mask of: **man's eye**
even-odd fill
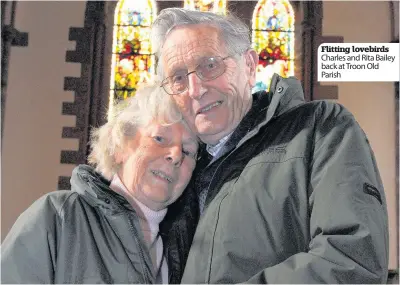
[[[176,75],[174,76],[173,77],[173,83],[180,83],[184,80],[184,76],[182,75]]]
[[[159,143],[161,143],[165,142],[165,138],[164,138],[161,136],[154,136],[153,139],[154,140]]]
[[[216,64],[211,62],[212,63],[208,63],[206,67],[207,67],[208,70],[211,70],[216,68],[218,66]]]
[[[219,65],[218,61],[214,58],[210,58],[203,63],[203,68],[204,68],[209,71],[212,70],[213,70],[219,67]]]

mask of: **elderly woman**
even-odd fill
[[[114,116],[103,126],[93,132],[91,138],[91,151],[89,162],[96,168],[86,165],[80,165],[73,170],[71,181],[71,191],[58,191],[47,194],[39,199],[20,216],[2,244],[1,253],[2,283],[168,283],[168,265],[159,231],[159,224],[166,215],[168,205],[174,202],[182,193],[190,179],[195,165],[198,145],[196,137],[191,133],[174,105],[158,86],[150,86],[138,91],[136,96],[117,106]]]

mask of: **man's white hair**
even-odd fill
[[[142,87],[136,92],[135,96],[127,99],[113,106],[112,113],[107,123],[102,126],[91,131],[90,144],[90,153],[88,159],[89,164],[95,167],[105,178],[110,179],[118,170],[120,165],[116,161],[115,156],[117,152],[124,150],[127,142],[135,136],[138,128],[146,126],[153,121],[163,125],[168,125],[180,122],[184,124],[189,129],[183,119],[183,117],[174,103],[170,95],[166,94],[164,90],[156,82]]]
[[[180,26],[201,24],[208,25],[215,27],[219,30],[219,37],[225,45],[230,56],[240,55],[251,48],[250,32],[249,27],[238,18],[232,14],[225,15],[220,15],[210,12],[204,12],[188,10],[181,8],[168,8],[162,10],[152,25],[151,36],[153,53],[155,53],[158,59],[162,58],[162,47],[169,33],[175,28]],[[158,60],[157,73],[160,78],[163,78],[162,69],[162,62]]]

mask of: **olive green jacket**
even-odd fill
[[[206,168],[197,169],[192,179],[197,180],[200,175],[211,175],[211,179],[205,186],[208,190],[205,209],[195,230],[198,215],[194,206],[198,189],[188,189],[177,205],[192,204],[191,211],[185,210],[180,221],[171,223],[171,231],[176,231],[177,238],[169,240],[171,247],[181,251],[181,262],[186,265],[181,283],[374,283],[386,283],[388,270],[388,224],[385,194],[374,156],[367,139],[354,117],[342,106],[334,102],[322,101],[305,102],[300,82],[293,78],[284,79],[274,75],[271,86],[271,92],[255,94],[257,112],[265,118],[244,135],[232,149],[222,149],[218,158],[214,158]],[[175,207],[170,214],[178,212]]]
[[[1,283],[81,283],[87,283],[91,284],[100,283],[155,283],[152,262],[140,226],[138,217],[131,205],[122,197],[109,188],[109,182],[88,166],[81,165],[74,169],[71,181],[71,191],[58,191],[47,194],[36,201],[20,216],[3,242],[1,248]]]

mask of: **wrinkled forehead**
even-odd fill
[[[196,64],[196,62],[202,58],[209,56],[224,55],[226,52],[225,45],[219,36],[219,30],[215,27],[208,25],[187,25],[178,27],[171,31],[167,36],[161,51],[161,59],[164,71],[174,69],[180,65],[190,65],[191,63]]]
[[[154,120],[142,129],[149,134],[158,131],[165,135],[170,136],[175,136],[179,133],[182,137],[183,144],[192,145],[197,148],[199,139],[196,134],[191,130],[187,123],[183,120],[173,122],[169,122]],[[177,130],[181,130],[177,132]]]

